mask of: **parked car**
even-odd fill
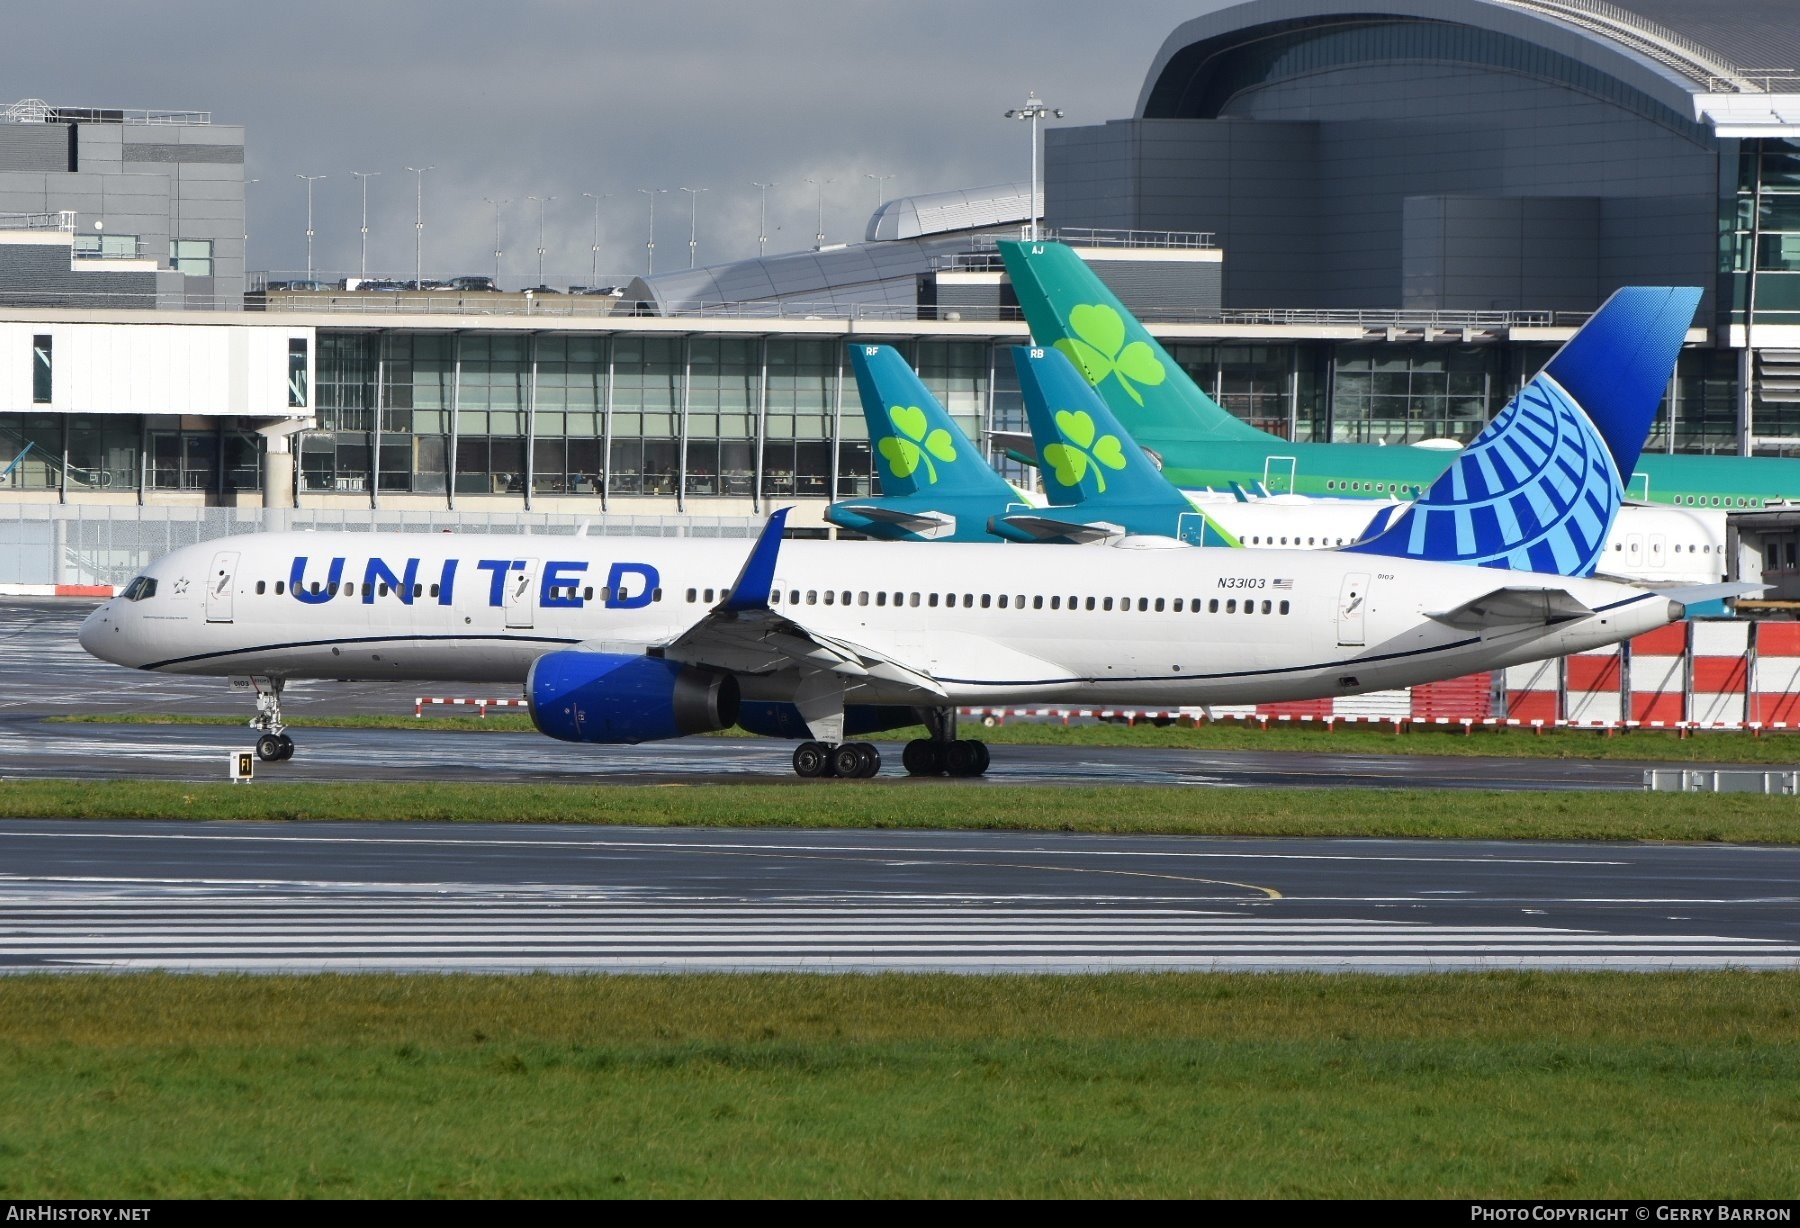
[[[269,291],[325,291],[332,288],[322,281],[315,279],[295,279],[283,281],[274,281],[266,284],[265,289]]]
[[[396,279],[367,279],[359,282],[357,289],[361,291],[382,292],[398,292],[406,289],[406,283]]]
[[[569,288],[569,293],[576,295],[588,295],[618,297],[622,297],[624,293],[624,288],[619,286],[573,286]]]
[[[540,285],[526,288],[521,292],[527,295],[538,295],[561,294],[562,292],[553,287],[546,285]]]
[[[492,277],[473,275],[464,275],[451,278],[444,284],[448,289],[465,292],[497,292],[499,288]]]

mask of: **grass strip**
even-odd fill
[[[1391,729],[1347,726],[1328,732],[1320,727],[1273,727],[1263,731],[1234,721],[1195,726],[1097,723],[1068,725],[1019,721],[988,727],[965,720],[962,733],[998,745],[1094,746],[1319,753],[1618,760],[1687,763],[1740,763],[1790,767],[1800,764],[1800,732],[1758,735],[1737,731],[1709,731],[1685,736],[1673,731],[1529,730],[1422,727],[1397,735]],[[304,716],[292,728],[351,728],[510,733],[535,732],[527,716],[497,712],[484,718],[394,715]],[[246,717],[160,714],[84,714],[44,718],[52,723],[245,726]],[[893,744],[926,735],[922,726],[875,735],[870,740]],[[751,736],[735,728],[725,736]]]
[[[1351,836],[1501,839],[1706,841],[1781,844],[1800,843],[1800,804],[1792,797],[1758,795],[1323,789],[1241,791],[1149,786],[1021,786],[891,778],[722,785],[642,785],[607,787],[521,783],[498,785],[426,782],[280,783],[31,780],[0,782],[0,815],[16,819],[367,820],[675,826],[1050,831],[1231,836]]]
[[[1800,1179],[1800,977],[1786,973],[1527,974],[1392,977],[1290,975],[489,977],[33,976],[0,981],[0,1198],[669,1197],[1790,1198]]]

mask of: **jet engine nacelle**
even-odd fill
[[[636,743],[722,729],[734,724],[738,716],[739,690],[735,677],[652,657],[568,650],[549,653],[534,661],[525,684],[529,714],[538,731],[564,741],[600,743]]]

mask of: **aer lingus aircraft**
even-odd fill
[[[1159,454],[1166,476],[1180,488],[1199,489],[1263,483],[1269,490],[1319,496],[1373,497],[1417,494],[1444,472],[1454,453],[1432,448],[1286,441],[1236,418],[1203,393],[1070,247],[1050,241],[1001,241],[997,244],[1036,343],[1067,353],[1140,445]],[[1651,454],[1641,455],[1633,468],[1622,475],[1633,500],[1699,507],[1751,507],[1800,498],[1800,459]]]
[[[893,346],[852,344],[848,349],[881,485],[882,495],[841,501],[829,505],[823,514],[830,523],[882,540],[988,541],[987,522],[995,515],[1032,506],[1033,500],[997,474]]]
[[[1692,288],[1629,287],[1616,292],[1414,504],[1324,499],[1214,503],[1207,508],[1209,522],[1249,545],[1367,549],[1374,538],[1407,525],[1404,547],[1382,546],[1382,552],[1425,558],[1580,575],[1596,574],[1662,584],[1723,580],[1725,514],[1709,510],[1625,505],[1620,474],[1632,470],[1700,293]],[[1006,536],[1086,540],[1124,532],[1180,536],[1195,514],[1188,496],[1171,486],[1126,435],[1105,402],[1059,351],[1020,347],[1013,350],[1050,507],[1001,515],[994,529]],[[1485,539],[1457,522],[1492,518],[1499,530]]]
[[[275,761],[294,753],[279,710],[282,687],[291,678],[521,683],[535,727],[567,742],[634,743],[732,726],[802,741],[792,760],[799,775],[874,775],[881,761],[874,746],[851,736],[923,722],[932,735],[907,744],[903,762],[912,774],[979,775],[989,762],[984,744],[955,738],[958,706],[1059,702],[1167,707],[1319,697],[1410,685],[1600,647],[1681,619],[1685,601],[1718,598],[1713,588],[1656,593],[1614,582],[1341,552],[1190,549],[1013,549],[952,543],[784,542],[785,509],[772,516],[754,546],[719,540],[320,532],[239,536],[188,546],[155,561],[83,623],[79,641],[91,654],[131,668],[170,673],[253,677],[259,693],[257,753]]]

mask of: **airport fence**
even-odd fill
[[[151,560],[183,546],[239,534],[285,531],[516,533],[556,536],[751,538],[763,527],[758,517],[497,512],[479,513],[442,510],[289,509],[31,504],[0,504],[0,585],[87,589],[122,586]]]

